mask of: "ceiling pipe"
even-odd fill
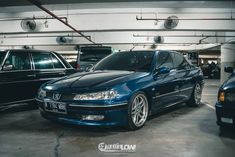
[[[235,20],[235,18],[231,18],[233,17],[229,18],[178,18],[178,20],[193,20],[197,21],[198,20],[213,21],[222,21],[231,20]],[[145,18],[136,16],[136,19],[137,21],[140,20],[146,21],[151,20],[155,21],[160,20],[169,20],[166,18]]]
[[[230,36],[232,35],[202,35],[204,34],[200,35],[145,35],[133,34],[133,37],[154,37],[158,36],[167,37],[187,37],[185,38],[190,37],[205,37],[210,38],[208,37],[212,38],[211,37],[217,38],[215,37],[235,37],[235,35]]]
[[[152,42],[148,42],[136,43],[132,42],[130,43],[97,43],[97,45],[133,45],[138,44],[136,45],[140,44],[151,45],[153,44],[158,45],[190,45],[199,44],[198,42],[184,43],[163,43],[159,44]],[[62,45],[54,44],[30,44],[26,46],[74,46],[79,45],[81,46],[86,45],[84,46],[90,45],[94,45],[92,44],[81,44],[76,43],[72,44],[66,44]],[[26,44],[21,44],[15,45],[17,44],[12,45],[8,45],[0,44],[0,48],[2,46],[23,46]],[[201,45],[214,44],[220,44],[218,45],[223,44],[227,42],[225,42],[223,43],[201,43]],[[231,43],[231,44],[235,44],[235,43]]]
[[[33,32],[0,32],[0,35],[17,35],[32,34],[53,34],[68,33],[74,33],[74,31],[35,31]]]
[[[89,38],[86,37],[83,33],[72,26],[67,22],[62,20],[63,19],[61,19],[56,15],[49,10],[42,6],[42,4],[37,0],[27,0],[39,8],[47,13],[51,16],[63,23],[63,24],[67,26],[71,29],[76,32],[89,41],[94,44],[97,44]]]
[[[174,31],[185,32],[183,31],[188,32],[188,31],[195,32],[235,32],[235,29],[98,29],[100,30],[94,29],[96,30],[81,30],[81,32],[133,32],[146,31],[151,32],[149,31],[159,32],[157,31],[162,32],[176,32]]]
[[[31,17],[33,18],[29,17],[24,17],[26,18],[14,18],[0,19],[0,21],[18,21],[27,19],[38,20],[43,20],[52,19],[56,19],[53,17]],[[66,24],[67,22],[67,17],[57,17],[60,18],[62,21],[62,19],[65,20]]]
[[[100,30],[94,29],[96,30],[80,30],[80,32],[84,33],[84,32],[88,33],[103,32],[147,32],[145,31],[150,32],[235,32],[235,29],[169,29],[171,30],[165,29],[98,29]],[[74,31],[41,31],[38,31],[34,32],[0,32],[0,35],[12,35],[29,34],[51,34],[56,33],[54,34],[61,33],[74,33]]]
[[[61,46],[65,47],[66,46],[78,46],[76,45],[83,46],[91,46],[95,44],[65,44],[61,45],[57,44],[27,44],[29,45],[23,44],[13,44],[15,45],[10,44],[8,45],[0,44],[0,47],[6,47],[10,46],[8,47],[13,46],[26,46],[24,45],[29,46],[53,46],[54,47]],[[99,45],[98,43],[97,45]]]
[[[44,38],[56,37],[60,36],[67,37],[78,37],[78,38],[82,37],[83,39],[83,36],[77,35],[48,35],[42,36],[44,35],[39,36],[41,35],[37,36],[39,35],[35,36],[29,35],[13,36],[4,36],[6,35],[2,36],[2,37],[0,35],[0,38]],[[86,36],[87,38],[91,38],[91,36]]]
[[[136,14],[147,15],[154,15],[152,16],[161,15],[169,14],[171,15],[174,13],[170,12],[138,12],[132,11],[134,12],[130,11],[118,11],[114,12],[98,12],[100,13],[94,12],[87,12],[81,13],[79,12],[75,13],[63,14],[59,14],[59,16],[76,15],[118,15],[116,14],[120,15],[124,14],[125,15],[135,15],[139,16]],[[213,15],[222,14],[227,15],[232,13],[230,12],[194,12],[190,11],[192,12],[185,12],[175,13],[178,14],[188,14],[186,15],[192,14],[197,15],[208,14]]]

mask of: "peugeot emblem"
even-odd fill
[[[57,101],[60,100],[61,94],[58,93],[54,93],[53,95],[53,99]]]

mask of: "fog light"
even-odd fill
[[[224,92],[220,92],[219,94],[219,98],[218,98],[220,102],[224,102],[225,98],[225,93]]]
[[[102,115],[82,115],[82,120],[89,120],[100,121],[104,119],[104,116]]]

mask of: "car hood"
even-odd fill
[[[231,75],[233,76],[230,76],[228,80],[224,83],[222,87],[224,90],[231,89],[231,88],[235,89],[235,74]]]
[[[128,81],[142,77],[148,75],[149,73],[140,72],[124,71],[95,71],[93,72],[86,72],[78,73],[65,77],[61,79],[49,82],[47,85],[51,86],[50,88],[55,90],[62,89],[64,90],[69,88],[70,89],[86,89],[86,90],[94,88],[94,89],[99,88],[107,88],[123,82]]]

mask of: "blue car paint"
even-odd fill
[[[158,50],[155,54],[151,64],[151,69],[147,72],[119,71],[95,71],[78,73],[56,80],[51,81],[41,86],[42,89],[52,92],[57,92],[63,95],[74,93],[78,94],[82,93],[103,91],[112,89],[118,91],[119,95],[118,97],[112,100],[100,100],[80,101],[76,101],[71,99],[62,101],[68,104],[81,104],[85,106],[88,104],[105,106],[110,108],[106,110],[86,109],[85,110],[81,108],[77,109],[68,107],[68,112],[75,115],[75,116],[65,115],[60,115],[46,112],[43,107],[44,104],[42,100],[38,100],[40,111],[43,117],[49,119],[72,124],[85,125],[105,126],[118,125],[126,125],[127,121],[127,116],[128,102],[135,93],[142,90],[147,96],[150,107],[150,114],[156,113],[168,107],[177,103],[186,102],[190,97],[193,91],[193,89],[196,83],[203,85],[203,76],[201,70],[195,67],[193,69],[181,71],[173,71],[168,74],[154,75],[155,71],[156,58],[158,54]],[[104,121],[95,121],[83,120],[76,118],[77,115],[104,115]],[[118,108],[108,107],[114,104],[125,104]]]
[[[64,123],[67,123],[77,125],[81,125],[100,126],[120,126],[127,123],[126,118],[127,110],[125,109],[118,109],[120,110],[103,111],[88,111],[90,112],[79,110],[81,111],[76,111],[70,110],[70,112],[77,115],[81,115],[81,114],[85,115],[89,114],[90,115],[105,115],[106,118],[105,121],[98,121],[100,122],[85,120],[78,120],[75,118],[68,117],[63,115],[58,116],[54,116],[50,114],[46,114],[46,112],[42,110],[41,109],[41,114],[44,118],[52,120],[57,121]]]
[[[215,105],[216,110],[217,124],[220,126],[234,126],[235,128],[235,105],[234,107],[235,102],[231,102],[229,103],[225,101],[226,102],[223,102],[217,101]],[[235,93],[235,73],[233,73],[221,86],[219,90],[219,92],[224,91],[222,92],[228,93],[226,92]],[[221,117],[233,119],[233,124],[226,123],[221,121]]]

